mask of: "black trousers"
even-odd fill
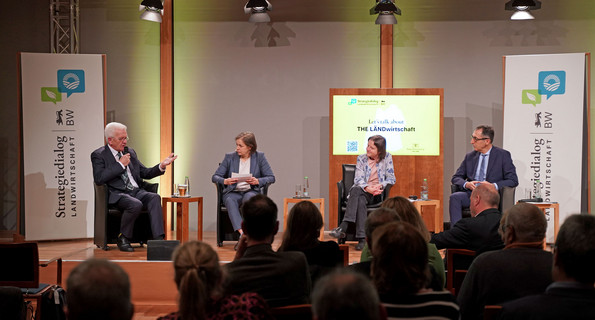
[[[116,205],[123,213],[121,221],[120,232],[128,238],[132,238],[133,236],[134,223],[140,214],[144,206],[149,214],[150,225],[153,238],[159,237],[164,235],[164,230],[162,213],[161,200],[160,196],[155,193],[149,192],[143,189],[136,188],[128,193],[124,193],[116,204]]]
[[[367,205],[377,203],[381,201],[381,195],[375,196],[365,191],[361,187],[355,186],[350,189],[350,190],[347,202],[345,215],[343,221],[351,222],[356,224],[356,231],[355,238],[365,238],[365,221],[367,218]]]

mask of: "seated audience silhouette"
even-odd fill
[[[440,254],[435,245],[429,242],[430,238],[430,234],[421,216],[415,207],[409,199],[399,196],[386,199],[381,206],[394,209],[402,221],[410,223],[420,231],[427,243],[428,247],[428,251],[429,263],[435,273],[432,274],[436,279],[436,284],[431,286],[433,289],[444,288],[446,276],[445,276],[444,263]]]
[[[470,199],[470,207],[472,218],[469,218],[460,220],[449,230],[432,235],[430,242],[435,244],[438,249],[451,248],[467,249],[480,252],[503,248],[503,242],[498,232],[500,223],[501,215],[498,209],[499,199],[499,195],[493,184],[480,184],[472,191]]]
[[[446,319],[459,319],[459,308],[450,292],[444,290],[436,291],[426,288],[430,280],[428,260],[428,249],[427,244],[420,232],[411,224],[404,222],[391,222],[376,229],[372,235],[372,251],[374,258],[372,264],[372,279],[378,291],[380,300],[386,309],[389,319],[435,318]]]
[[[197,241],[190,241],[176,248],[173,254],[173,262],[175,274],[174,279],[179,292],[178,301],[179,310],[158,319],[162,320],[201,319],[272,319],[267,305],[263,298],[255,293],[244,293],[240,295],[224,295],[222,281],[224,277],[217,253],[208,244]]]
[[[68,320],[128,320],[132,319],[134,311],[134,307],[131,301],[130,283],[128,275],[119,265],[104,259],[99,259],[91,258],[77,265],[71,272],[67,280],[66,304],[65,313]]]
[[[277,218],[277,207],[271,199],[260,194],[251,198],[243,204],[242,209],[243,216],[242,227],[244,234],[240,239],[234,261],[224,266],[229,275],[226,287],[231,294],[241,294],[245,292],[255,292],[259,294],[266,300],[270,307],[275,307],[308,303],[311,289],[311,282],[306,256],[301,252],[294,251],[280,252],[274,252],[271,245],[278,230],[279,224]]]
[[[370,251],[372,247],[372,233],[379,227],[390,222],[401,221],[396,211],[390,208],[382,208],[382,207],[375,210],[369,214],[365,222],[366,246]],[[350,271],[357,272],[371,278],[371,267],[373,258],[370,252],[367,259],[363,259],[358,263],[351,264],[345,268]]]
[[[553,252],[552,277],[554,281],[542,294],[525,297],[503,304],[501,319],[595,319],[595,259],[595,216],[588,214],[580,215],[570,215],[562,225],[558,233]]]
[[[318,320],[352,319],[365,320],[371,320],[386,319],[385,313],[380,304],[378,294],[375,288],[369,279],[362,274],[343,271],[337,271],[329,274],[320,279],[314,287],[312,294],[312,309],[314,318]]]
[[[283,241],[277,252],[290,251],[300,251],[304,253],[307,259],[312,280],[312,284],[323,275],[329,272],[335,267],[343,265],[343,254],[336,241],[319,241],[320,230],[323,226],[323,222],[321,214],[316,205],[309,201],[301,201],[293,206],[288,215],[287,228],[283,235]]]
[[[504,302],[530,295],[544,292],[546,288],[552,281],[552,253],[543,250],[543,246],[547,227],[547,222],[545,216],[541,210],[533,204],[525,203],[519,203],[503,214],[500,231],[506,247],[502,250],[486,252],[475,258],[468,271],[457,297],[461,310],[462,319],[483,319],[484,305],[498,305]]]

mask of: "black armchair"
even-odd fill
[[[516,187],[511,187],[503,186],[505,187],[500,187],[498,191],[500,196],[500,201],[498,209],[502,213],[514,206],[515,202],[515,191]],[[451,184],[451,193],[459,192],[465,190],[463,188],[457,185]],[[466,218],[471,217],[469,208],[463,208],[462,218]]]
[[[214,183],[217,191],[217,247],[223,247],[223,241],[239,241],[239,233],[234,230],[228,215],[228,212],[223,201],[223,194],[224,184]],[[260,187],[260,193],[267,195],[268,191],[269,184]]]
[[[338,223],[340,225],[345,214],[348,194],[354,183],[356,164],[342,164],[342,181],[337,182],[338,194],[337,200],[338,202],[338,215],[337,213]],[[340,243],[344,243],[346,240],[351,241],[355,240],[355,227],[351,224],[346,232],[346,237],[339,240]],[[381,195],[382,201],[383,201],[389,197],[390,191],[392,184],[387,184]],[[368,214],[372,211],[380,207],[381,203],[380,201],[379,203],[369,205],[367,206]]]
[[[108,244],[115,244],[120,231],[120,225],[122,213],[118,208],[113,205],[109,205],[108,200],[108,187],[105,185],[99,185],[94,183],[95,206],[94,219],[94,242],[97,247],[108,251]],[[133,234],[132,242],[142,245],[152,238],[151,228],[148,213],[145,207],[135,222]],[[158,183],[145,183],[142,188],[150,192],[157,193],[158,189]]]

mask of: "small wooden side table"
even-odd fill
[[[546,209],[550,209],[550,208],[554,210],[554,242],[555,242],[559,228],[559,203],[555,202],[528,202],[538,207],[539,208],[546,214]]]
[[[429,231],[432,231],[436,233],[443,231],[443,221],[444,219],[443,214],[440,209],[440,200],[417,200],[412,202],[413,204],[420,214]]]
[[[166,196],[162,198],[162,210],[164,225],[164,229],[167,225],[167,204],[169,203],[176,204],[176,219],[177,223],[176,232],[176,239],[185,242],[189,240],[189,204],[192,202],[197,202],[198,206],[198,221],[197,225],[198,241],[202,240],[202,236],[203,230],[202,231],[203,213],[203,197],[178,197]]]
[[[325,206],[324,202],[324,198],[284,198],[284,229],[285,231],[287,227],[288,205],[290,203],[295,203],[293,204],[303,201],[309,201],[315,204],[319,204],[320,208],[320,212],[322,217],[323,222],[323,226],[320,230],[320,233],[319,240],[322,241],[324,240],[324,221],[325,211],[324,206]]]

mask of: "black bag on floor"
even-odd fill
[[[65,290],[61,286],[55,285],[51,285],[51,288],[42,295],[41,308],[42,320],[64,320],[66,319],[64,311],[65,301]]]

